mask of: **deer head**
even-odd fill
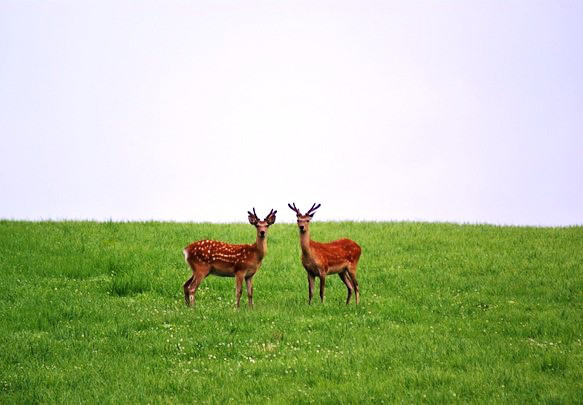
[[[306,214],[302,214],[298,208],[296,207],[295,203],[289,204],[288,202],[288,207],[295,212],[296,212],[298,227],[301,233],[309,232],[309,223],[314,215],[316,210],[322,205],[314,203],[311,207]]]
[[[260,220],[255,211],[255,207],[252,214],[249,210],[248,213],[248,219],[251,225],[255,226],[257,230],[257,236],[260,238],[265,238],[269,226],[275,223],[277,210],[271,209],[270,213],[266,216],[264,220]]]

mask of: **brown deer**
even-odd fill
[[[277,211],[271,210],[269,214],[264,220],[260,220],[253,207],[253,213],[248,211],[248,219],[251,225],[255,225],[257,232],[256,243],[240,245],[230,244],[219,241],[203,240],[192,243],[183,250],[186,261],[192,270],[192,275],[184,285],[185,301],[188,306],[193,305],[195,301],[195,294],[200,284],[209,274],[226,277],[235,277],[236,285],[236,307],[239,308],[243,280],[246,280],[249,307],[253,308],[253,277],[258,270],[267,251],[267,243],[266,239],[268,227],[275,222]]]
[[[327,274],[333,274],[337,273],[346,286],[348,291],[346,304],[349,304],[353,291],[355,292],[357,305],[359,302],[359,287],[356,276],[357,266],[361,253],[361,249],[359,245],[350,239],[342,239],[327,243],[322,243],[311,240],[309,234],[309,224],[315,212],[322,204],[314,204],[306,214],[302,214],[294,203],[287,206],[296,213],[298,226],[300,234],[300,242],[302,253],[301,261],[307,273],[308,278],[309,296],[309,305],[312,301],[315,277],[320,278],[320,297],[322,302],[324,302],[325,286],[325,282]]]

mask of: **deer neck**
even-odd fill
[[[301,248],[303,255],[308,256],[310,256],[311,251],[310,250],[310,240],[309,231],[305,231],[307,232],[300,232],[300,242]]]
[[[266,254],[267,252],[267,237],[262,238],[258,236],[255,244],[256,246],[256,254],[259,261],[261,261]]]

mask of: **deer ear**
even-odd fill
[[[257,217],[255,215],[248,211],[248,219],[250,224],[252,225],[256,225],[257,223]]]
[[[271,224],[275,223],[277,210],[274,210],[266,219],[265,217],[265,221],[267,221],[268,225],[273,225]]]

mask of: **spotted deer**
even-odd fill
[[[357,266],[361,253],[361,249],[359,245],[350,239],[342,239],[326,243],[317,242],[310,239],[309,230],[309,224],[315,212],[322,204],[313,204],[306,214],[302,214],[293,202],[293,206],[288,204],[289,208],[295,212],[297,217],[297,222],[300,234],[300,244],[302,252],[301,262],[307,273],[308,279],[309,304],[311,304],[313,295],[314,283],[317,276],[320,280],[320,297],[322,302],[324,302],[325,294],[325,281],[327,275],[337,273],[348,289],[346,303],[348,305],[353,292],[355,293],[357,305],[358,304],[360,295],[358,282],[356,276]]]
[[[271,210],[269,214],[264,220],[260,220],[253,207],[253,213],[248,211],[248,219],[250,224],[255,226],[257,231],[256,242],[252,244],[235,245],[219,241],[203,240],[191,243],[183,251],[186,261],[192,270],[192,275],[184,285],[185,302],[189,307],[195,303],[195,294],[200,284],[209,274],[226,277],[235,277],[236,285],[236,307],[239,308],[243,279],[246,283],[249,307],[253,308],[253,277],[258,270],[267,251],[267,243],[266,238],[269,225],[275,223],[277,211]]]

